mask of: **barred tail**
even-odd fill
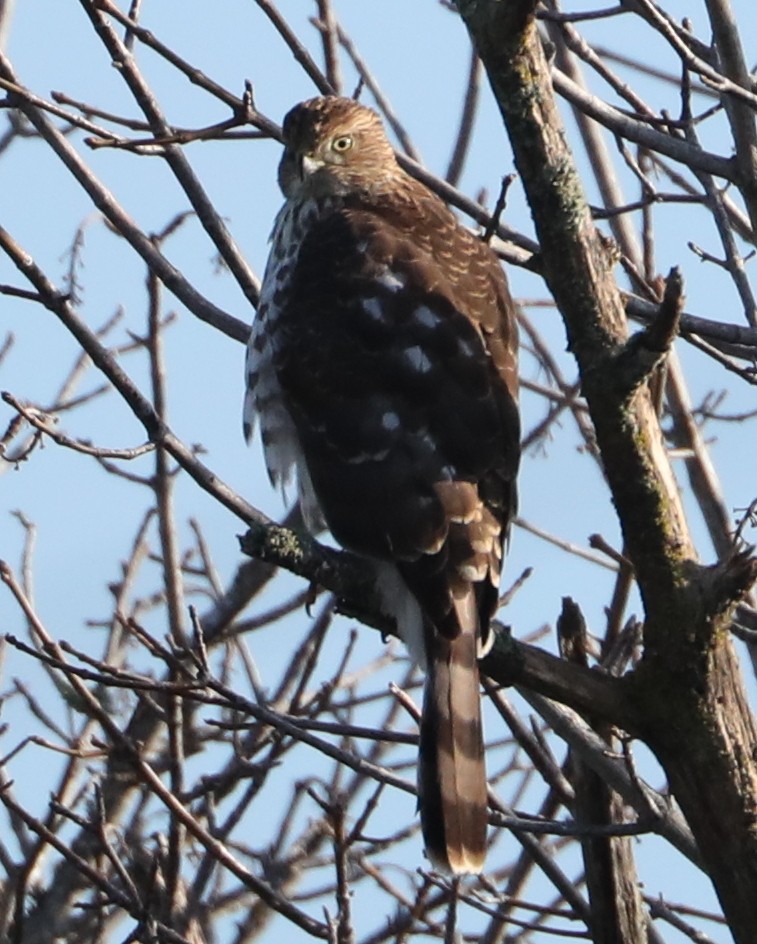
[[[477,619],[471,590],[466,607],[461,600],[457,611],[466,610],[468,615],[460,620],[460,633],[452,640],[436,634],[430,639],[420,736],[419,769],[418,775],[421,824],[427,854],[436,868],[454,874],[482,872],[486,853],[487,793],[477,661]]]

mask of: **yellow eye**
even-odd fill
[[[354,143],[351,135],[342,135],[333,139],[331,146],[332,150],[338,153],[343,153],[351,149]]]

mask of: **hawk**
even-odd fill
[[[516,309],[499,262],[491,248],[464,228],[436,195],[401,169],[377,113],[349,98],[319,97],[294,106],[283,121],[284,151],[277,176],[286,201],[277,216],[246,364],[245,433],[249,441],[257,415],[271,483],[283,487],[294,471],[305,522],[314,534],[326,527],[341,545],[372,563],[379,597],[412,655],[426,670],[418,769],[419,807],[426,851],[434,866],[450,873],[481,872],[485,858],[487,800],[477,659],[489,643],[489,622],[497,606],[503,546],[515,508],[519,442]]]

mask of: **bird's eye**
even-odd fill
[[[351,149],[354,143],[351,135],[342,135],[333,139],[331,146],[333,151],[339,153],[343,153]]]

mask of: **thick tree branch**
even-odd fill
[[[644,736],[659,758],[694,833],[738,943],[749,944],[757,918],[757,822],[753,814],[757,804],[757,735],[740,680],[727,630],[734,598],[745,593],[756,575],[752,559],[734,557],[710,572],[698,564],[654,409],[644,383],[629,398],[627,385],[617,385],[618,356],[625,350],[627,332],[620,294],[613,278],[608,251],[594,228],[555,104],[549,70],[533,15],[533,4],[517,0],[458,0],[457,4],[485,66],[511,140],[516,163],[531,208],[542,254],[544,276],[565,321],[570,347],[576,358],[605,470],[646,611],[644,661],[629,680],[631,698],[642,721]],[[711,814],[713,802],[720,810],[716,825]]]
[[[580,712],[593,711],[608,722],[631,731],[636,729],[635,717],[627,711],[622,683],[598,670],[569,664],[537,647],[522,643],[512,637],[508,627],[499,627],[494,646],[481,664],[482,670],[494,681],[502,685],[522,685],[567,705]],[[340,611],[386,633],[392,633],[395,627],[388,617],[383,615],[375,591],[372,568],[355,555],[325,547],[306,535],[280,526],[256,526],[240,539],[241,548],[246,553],[265,562],[283,567],[334,593],[337,597]]]

